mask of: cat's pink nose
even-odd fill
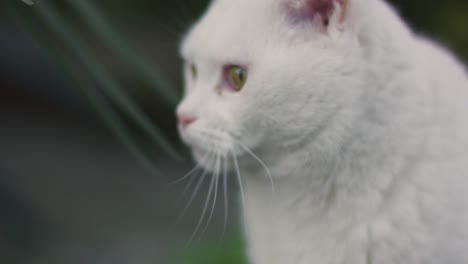
[[[183,113],[179,113],[178,111],[177,115],[177,118],[179,123],[181,127],[185,129],[187,127],[191,124],[197,119],[191,116]]]

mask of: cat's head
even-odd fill
[[[359,92],[354,88],[360,84],[359,41],[348,25],[347,10],[351,8],[353,0],[329,0],[215,0],[201,20],[193,27],[182,43],[181,53],[185,62],[185,96],[178,108],[179,128],[182,138],[191,148],[196,159],[208,168],[208,156],[215,154],[226,157],[233,155],[241,157],[251,150],[261,153],[280,154],[300,147],[329,126],[332,121],[346,114],[348,107],[356,102]]]

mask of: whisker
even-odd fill
[[[212,177],[208,191],[203,209],[200,217],[196,227],[194,231],[191,236],[186,245],[186,247],[190,246],[190,245],[198,232],[198,231],[202,224],[208,208],[209,202],[211,198],[211,194],[212,194],[215,181],[214,182],[214,177]],[[216,158],[219,159],[219,157]]]
[[[187,212],[188,208],[190,207],[199,191],[201,186],[205,179],[208,173],[208,171],[204,171],[193,192],[189,200],[189,201],[183,210],[176,223],[180,223],[181,219],[184,217]],[[214,162],[215,157],[213,152],[213,154],[212,159],[209,164],[211,164],[212,160]]]
[[[231,152],[233,159],[234,163],[236,172],[241,194],[241,197],[243,209],[245,212],[246,207],[245,204],[245,198],[243,186],[241,176],[239,167],[238,163],[237,158],[233,150],[231,148]]]
[[[214,196],[212,205],[209,217],[203,230],[200,234],[200,239],[202,238],[208,227],[212,219],[214,212],[216,204],[217,198],[217,194],[219,182],[220,169],[221,165],[221,158],[219,155],[216,161],[214,178],[215,178]]]
[[[196,170],[200,168],[202,163],[208,158],[209,154],[213,154],[213,152],[207,152],[202,158],[195,166],[192,170],[191,170],[185,175],[177,180],[175,180],[175,181],[165,184],[169,186],[177,184],[183,181],[187,178],[191,176]]]
[[[180,197],[176,203],[179,204],[183,200],[187,193],[189,189],[195,181],[198,175],[202,175],[200,174],[203,173],[203,170],[198,170],[192,174],[192,176],[189,181],[185,186],[180,196]]]
[[[272,195],[274,195],[275,191],[275,187],[274,183],[273,178],[268,168],[264,162],[251,150],[249,148],[239,141],[236,142],[249,154],[256,160],[259,162],[266,172],[268,177],[271,184],[272,191]]]
[[[228,217],[228,194],[227,183],[228,185],[227,178],[227,171],[228,159],[224,159],[223,162],[223,185],[224,205],[224,218],[223,229],[221,237],[221,240],[224,240],[225,233],[226,233]]]

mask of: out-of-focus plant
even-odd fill
[[[175,261],[175,264],[206,264],[210,263],[235,264],[242,264],[247,263],[244,247],[246,246],[242,238],[238,235],[231,235],[228,240],[225,240],[221,243],[211,242],[213,243],[206,243],[202,245],[193,247],[189,250],[182,256]]]
[[[23,2],[29,5],[33,5],[35,3],[31,0],[20,0]]]
[[[68,76],[83,93],[91,104],[110,128],[114,135],[123,142],[128,149],[153,171],[157,171],[149,155],[137,141],[127,126],[125,121],[132,122],[151,139],[158,144],[160,148],[173,157],[180,158],[179,154],[159,128],[127,93],[122,84],[115,80],[111,74],[98,59],[83,39],[63,16],[57,10],[52,1],[44,0],[34,2],[30,0],[21,0],[28,5],[30,17],[25,17],[24,7],[17,5],[21,2],[11,2],[7,5],[11,12],[27,31],[31,33],[48,48],[62,67],[63,72]],[[80,18],[99,36],[101,40],[119,56],[150,86],[156,95],[163,99],[168,107],[174,107],[178,99],[177,91],[167,79],[152,65],[136,52],[126,40],[114,29],[106,18],[87,0],[68,0],[67,3],[78,13]],[[77,71],[75,66],[70,63],[70,54],[79,64],[81,71]],[[43,33],[49,31],[49,36]]]
[[[404,16],[406,21],[418,32],[438,41],[452,49],[468,63],[468,32],[466,29],[468,25],[468,1],[450,0],[443,1],[431,0],[414,0],[410,1],[404,0],[387,0],[391,3],[395,5],[400,13]]]

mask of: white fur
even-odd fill
[[[192,147],[196,160],[201,161],[205,153],[213,151],[228,160],[233,152],[238,157],[246,195],[246,206],[244,214],[250,259],[253,264],[468,264],[468,80],[465,70],[450,54],[432,43],[414,35],[388,5],[380,0],[350,0],[346,21],[340,24],[337,10],[326,32],[317,29],[317,23],[298,23],[290,21],[279,3],[287,0],[216,0],[184,40],[182,51],[184,58],[198,67],[198,77],[187,76],[186,96],[179,109],[195,116],[197,120],[186,129],[181,129],[182,138]],[[248,79],[243,91],[217,93],[223,64],[248,65]],[[253,150],[267,165],[274,179],[275,191],[273,198],[266,170],[250,156],[238,142]]]

